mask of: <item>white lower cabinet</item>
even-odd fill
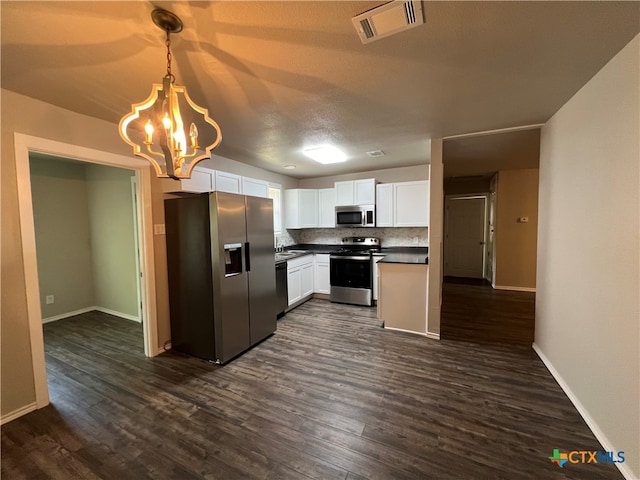
[[[297,267],[293,268],[287,268],[287,282],[288,304],[290,306],[295,303],[302,298],[301,271],[301,267]]]
[[[314,255],[306,255],[304,256],[287,261],[288,300],[288,306],[290,307],[295,304],[311,297],[314,291]]]
[[[330,294],[330,265],[329,254],[315,254],[315,277],[314,292],[322,294]]]

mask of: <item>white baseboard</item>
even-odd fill
[[[34,401],[33,403],[29,404],[11,412],[5,415],[0,418],[0,425],[3,425],[9,422],[29,413],[37,409],[37,405]]]
[[[492,285],[493,288],[499,290],[521,291],[524,292],[536,292],[536,288],[526,287],[510,286],[496,285]]]
[[[575,407],[605,451],[618,451],[619,449],[615,448],[581,402],[548,359],[537,345],[533,342],[532,346],[534,350]],[[638,477],[634,475],[627,463],[615,463],[616,466],[627,480],[638,480]]]
[[[98,311],[119,317],[125,319],[135,321],[141,323],[140,317],[136,316],[119,312],[101,307],[96,306],[89,307],[66,313],[42,319],[42,324],[47,323],[71,317],[77,315],[93,311]]]
[[[120,312],[105,308],[97,306],[93,308],[98,311],[125,319],[141,323],[141,321],[139,317],[135,315],[132,315]]]
[[[92,311],[93,311],[97,308],[93,306],[73,311],[45,318],[42,319],[42,324],[47,323],[67,318]]]
[[[418,332],[410,330],[392,327],[383,326],[386,330],[403,332],[423,336],[432,339],[440,340],[440,336],[441,335],[428,332],[424,333],[425,332]]]

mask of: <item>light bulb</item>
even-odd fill
[[[171,128],[171,120],[166,112],[162,120],[163,124],[165,129],[168,130]]]
[[[154,128],[150,120],[148,120],[144,127],[146,134],[146,139],[145,143],[150,144],[148,145],[152,144],[152,137],[154,130]]]

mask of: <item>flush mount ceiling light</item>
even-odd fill
[[[207,109],[197,105],[190,99],[185,86],[175,84],[175,77],[171,71],[171,49],[170,34],[182,31],[183,27],[182,21],[174,13],[161,9],[155,9],[151,15],[154,23],[166,33],[167,61],[167,72],[160,84],[153,84],[151,94],[145,101],[132,105],[132,111],[122,118],[119,125],[119,132],[124,141],[133,147],[133,153],[149,161],[155,169],[157,176],[178,179],[190,178],[192,170],[196,163],[210,156],[210,152],[221,143],[221,131],[219,125],[209,117]],[[208,139],[212,138],[213,142],[201,147],[199,143],[203,136]]]
[[[321,146],[310,148],[304,150],[305,155],[322,164],[327,164],[340,163],[346,161],[346,155],[342,151],[335,147],[330,145],[321,145]]]
[[[296,166],[294,165],[286,165],[282,167],[285,169],[290,170],[292,170],[296,168]]]

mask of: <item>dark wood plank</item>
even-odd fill
[[[443,300],[441,314],[441,338],[445,339],[483,343],[509,344],[530,347],[534,340],[535,312],[535,293],[500,290],[494,290],[486,281],[446,277],[443,284]]]
[[[601,450],[599,444],[534,352],[513,342],[436,341],[409,334],[383,330],[373,308],[334,304],[321,300],[311,300],[280,319],[277,333],[223,368],[173,351],[152,359],[143,357],[141,325],[95,312],[44,326],[47,368],[52,405],[2,426],[2,478],[235,479],[502,479],[622,479],[614,465],[570,465],[561,470],[547,459],[554,449]],[[493,311],[513,310],[512,299],[505,305],[491,307]]]

